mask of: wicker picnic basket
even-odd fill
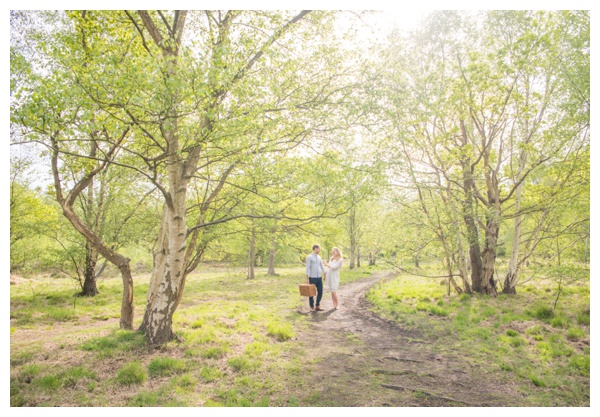
[[[313,284],[299,284],[299,291],[301,296],[311,297],[316,296],[317,292],[316,291],[316,286]]]

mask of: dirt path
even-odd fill
[[[422,336],[393,322],[381,318],[369,311],[370,306],[364,297],[365,292],[375,283],[393,276],[377,274],[363,280],[341,286],[338,294],[340,298],[340,310],[332,310],[331,295],[325,292],[321,305],[326,311],[310,313],[307,302],[300,312],[307,315],[312,322],[308,331],[298,335],[299,340],[314,352],[315,363],[309,364],[311,378],[309,395],[316,396],[321,404],[335,406],[512,406],[525,405],[525,400],[508,381],[493,380],[492,374],[481,367],[472,367],[456,352],[440,354],[433,351],[432,340],[423,340]]]

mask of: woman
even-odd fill
[[[327,289],[331,291],[333,306],[335,310],[339,310],[339,303],[337,295],[337,290],[339,285],[340,277],[340,271],[342,264],[342,254],[338,247],[334,247],[332,251],[332,256],[330,259],[329,263],[325,262],[328,269],[325,280]]]

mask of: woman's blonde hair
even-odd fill
[[[332,258],[333,256],[333,251],[337,250],[340,255],[340,259],[343,259],[343,255],[341,251],[338,247],[333,247],[332,252]]]

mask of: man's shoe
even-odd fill
[[[316,307],[316,311],[324,311],[322,308],[318,307]]]

